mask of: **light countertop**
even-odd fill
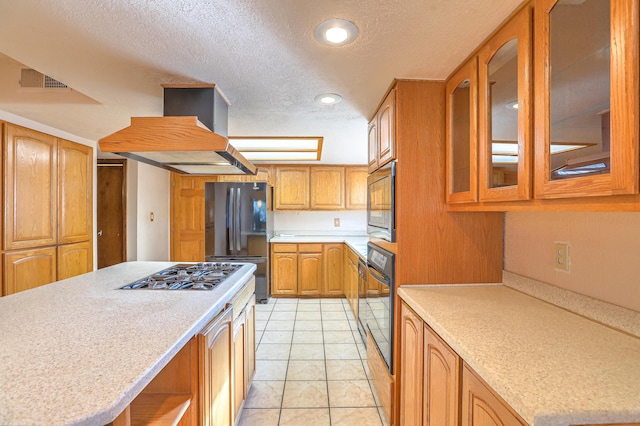
[[[128,262],[33,289],[0,298],[0,425],[106,424],[119,415],[180,349],[214,317],[253,274],[256,265],[247,264],[233,274],[221,285],[210,291],[118,290],[121,286],[175,264],[177,262]]]
[[[323,235],[287,234],[283,233],[269,239],[271,243],[344,243],[354,250],[358,255],[364,259],[367,257],[367,244],[369,240],[369,236],[355,235],[330,235],[332,234]]]
[[[583,424],[640,422],[640,338],[613,329],[505,286],[493,285],[425,286],[401,287],[398,294],[438,334],[525,420],[535,426],[557,426]]]

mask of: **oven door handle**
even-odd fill
[[[374,277],[376,279],[381,282],[385,285],[390,287],[390,280],[383,275],[375,269],[371,267],[368,267],[369,273],[371,273]]]

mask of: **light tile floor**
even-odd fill
[[[359,333],[353,315],[346,299],[280,299],[270,299],[268,304],[256,305],[256,374],[240,422],[240,426],[275,426],[279,425],[324,426],[373,426],[386,425],[385,417],[379,404],[366,362],[366,350]]]

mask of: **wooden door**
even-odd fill
[[[57,246],[57,281],[93,271],[93,245],[91,241]]]
[[[58,244],[74,243],[93,240],[93,148],[58,138]]]
[[[200,391],[200,396],[202,415],[202,424],[209,426],[232,426],[232,376],[233,356],[232,309],[229,307],[208,325],[198,337],[201,358],[200,365],[200,376],[202,380]]]
[[[306,253],[300,252],[298,255],[298,295],[311,296],[309,295],[320,296],[322,289],[322,274],[323,258],[322,253]]]
[[[345,290],[343,286],[343,251],[344,244],[323,244],[323,286],[322,295],[326,296],[343,297],[345,294]]]
[[[394,88],[389,93],[380,107],[378,114],[378,134],[379,144],[378,167],[381,167],[396,158],[395,122],[395,99],[396,89]]]
[[[424,388],[423,424],[431,426],[458,426],[459,386],[461,359],[435,332],[425,325],[424,330],[424,376],[423,380]]]
[[[345,207],[349,210],[367,210],[367,179],[368,173],[366,167],[346,167],[345,174]]]
[[[200,177],[171,173],[171,261],[201,262],[205,260],[205,183],[212,178]]]
[[[298,295],[298,255],[295,253],[273,253],[272,258],[272,295]]]
[[[400,349],[400,386],[399,391],[400,403],[399,416],[401,425],[408,426],[421,426],[423,422],[423,338],[423,320],[402,301],[401,308],[401,321],[400,328],[401,332]],[[433,426],[438,425],[433,422]]]
[[[310,206],[312,210],[339,210],[345,208],[345,171],[344,167],[311,167],[310,172],[311,179],[310,186],[311,195]]]
[[[481,379],[464,363],[462,374],[462,426],[525,426],[528,424],[523,420]]]
[[[3,294],[7,295],[30,289],[56,281],[57,277],[56,268],[56,247],[48,247],[46,248],[36,248],[22,251],[8,252],[4,253],[4,289]]]
[[[274,209],[279,210],[305,210],[309,209],[310,203],[310,190],[309,167],[278,167],[276,171],[276,179]]]
[[[371,173],[378,169],[378,157],[379,153],[378,144],[378,126],[377,115],[372,118],[372,119],[368,126],[368,169],[369,173]]]
[[[4,180],[4,250],[10,250],[55,245],[57,240],[57,146],[55,137],[6,123],[5,138],[3,146],[5,179]]]
[[[98,160],[97,171],[97,231],[98,269],[117,264],[126,261],[126,160]]]

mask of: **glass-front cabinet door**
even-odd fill
[[[531,6],[526,6],[497,32],[478,53],[479,119],[479,201],[498,201],[525,200],[531,197],[532,165],[532,107],[531,103],[532,69],[531,57],[532,11]]]
[[[535,198],[552,198],[628,194],[637,193],[639,184],[639,165],[638,138],[640,122],[639,112],[640,102],[638,79],[639,68],[638,53],[638,0],[535,0],[535,164]]]
[[[447,203],[466,203],[478,201],[477,178],[477,57],[473,57],[449,78],[446,84],[446,182],[447,191],[446,198]]]

